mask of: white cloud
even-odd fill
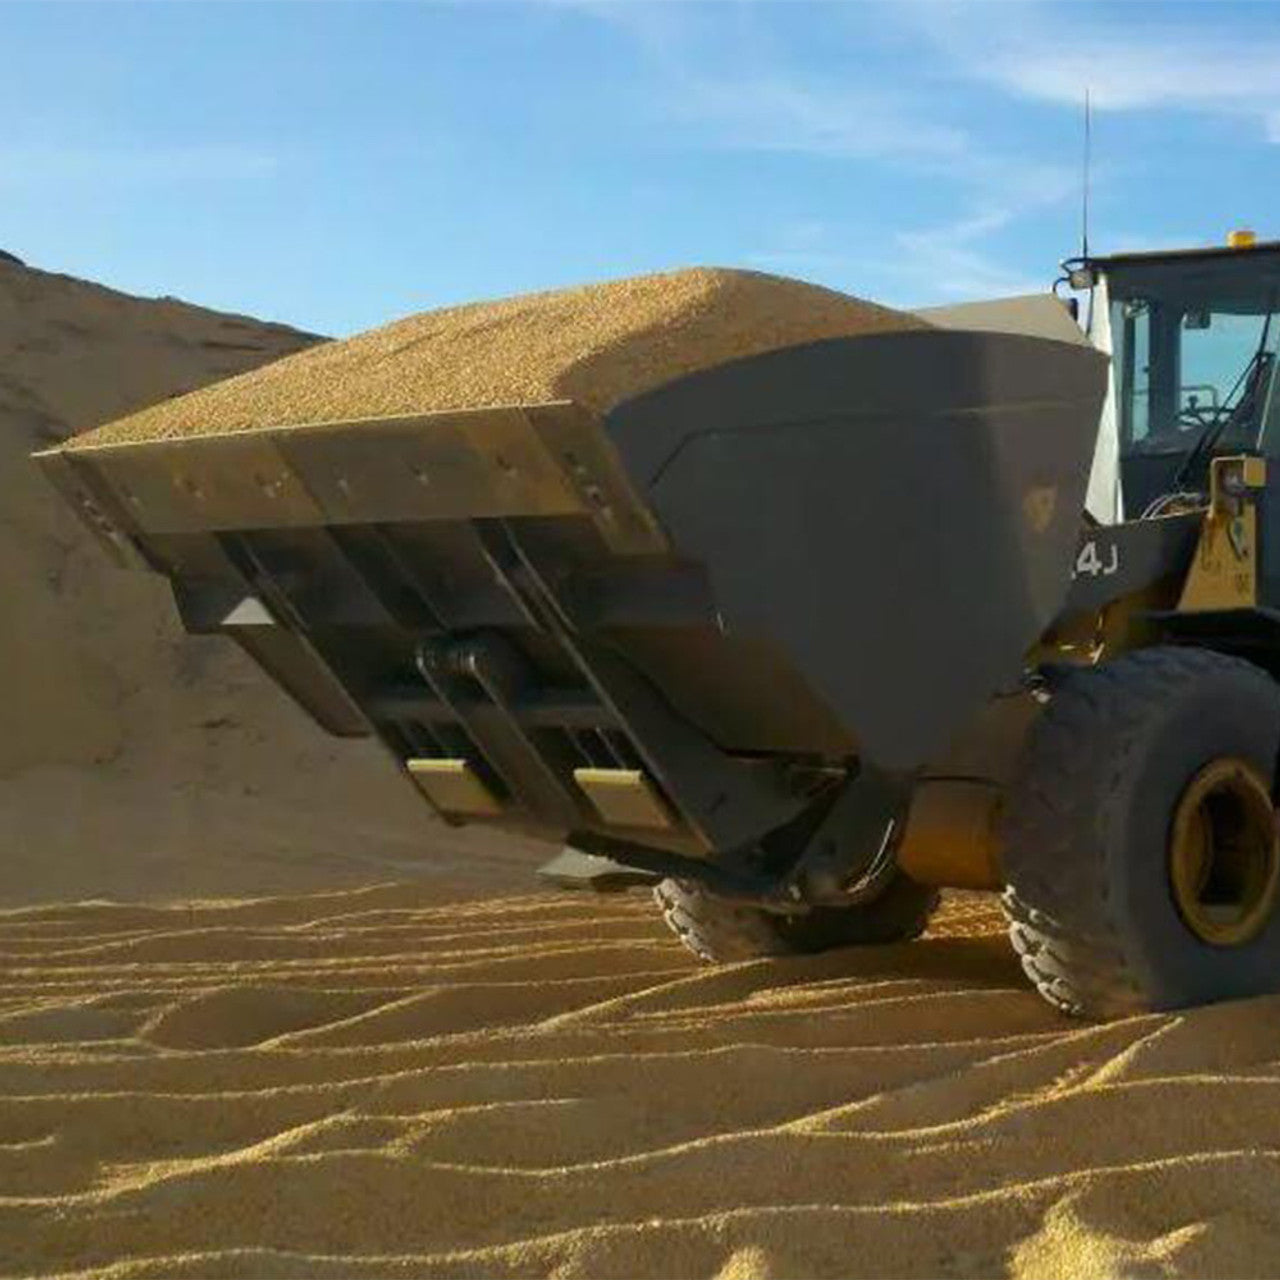
[[[655,80],[654,109],[676,125],[681,145],[713,149],[800,154],[858,161],[864,182],[873,183],[888,168],[931,187],[931,206],[940,192],[956,212],[944,222],[921,225],[909,205],[901,211],[902,225],[868,248],[865,228],[813,219],[780,229],[747,260],[758,268],[845,282],[855,289],[873,284],[889,301],[919,303],[1043,290],[1050,282],[1001,265],[1001,238],[1015,221],[1079,197],[1079,166],[996,152],[980,144],[956,118],[953,94],[910,87],[888,62],[863,57],[856,31],[836,21],[830,35],[856,61],[856,73],[838,82],[795,61],[774,40],[755,3],[703,6],[595,0],[548,0],[553,4],[608,23],[630,35]],[[1007,4],[976,26],[985,33],[1004,20]],[[890,7],[869,0],[869,6],[894,15],[901,0]],[[938,0],[926,0],[924,10],[946,9]],[[838,15],[839,5],[816,10]]]
[[[1025,211],[1007,208],[990,210],[922,230],[899,231],[894,238],[900,251],[899,271],[906,282],[928,300],[953,301],[1043,292],[1051,282],[1047,279],[1013,269],[980,246],[984,238],[1005,228]]]
[[[1239,32],[1224,36],[1221,25],[1205,20],[1213,6],[1188,6],[1178,22],[1151,23],[1144,15],[1141,2],[1102,9],[1068,3],[1045,0],[1020,4],[1013,15],[1005,5],[999,21],[982,21],[992,6],[974,2],[936,3],[929,0],[905,0],[899,15],[929,38],[953,67],[969,78],[980,80],[1023,98],[1080,109],[1087,86],[1094,107],[1101,111],[1181,110],[1251,117],[1267,140],[1280,143],[1280,35]]]
[[[877,300],[892,306],[909,307],[1046,291],[1051,278],[1011,268],[998,249],[987,242],[1029,211],[1022,207],[988,208],[934,226],[890,231],[879,244],[869,245],[861,228],[824,225],[807,234],[802,227],[781,229],[773,246],[749,255],[749,263],[759,269],[841,283],[855,291],[873,290]]]
[[[954,156],[966,150],[966,133],[933,112],[923,112],[904,95],[883,86],[859,87],[814,76],[790,64],[775,46],[753,3],[687,4],[674,0],[631,3],[626,0],[541,0],[548,7],[592,18],[627,33],[643,56],[659,87],[654,107],[682,131],[680,137],[691,145],[726,150],[785,152],[848,158]]]
[[[1071,36],[1067,48],[1017,46],[998,51],[987,61],[973,66],[977,73],[1028,96],[1077,107],[1087,85],[1094,105],[1101,110],[1130,110],[1170,108],[1250,112],[1269,120],[1280,105],[1280,43],[1262,47],[1244,44],[1208,46],[1189,36],[1183,40],[1124,31],[1085,40]]]
[[[685,75],[671,106],[672,113],[697,128],[710,144],[730,149],[802,153],[838,157],[942,157],[962,155],[968,148],[968,136],[956,127],[924,118],[892,95],[808,81],[776,72],[761,72],[739,79]]]

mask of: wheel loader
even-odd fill
[[[1070,260],[1056,294],[924,311],[879,330],[796,341],[784,333],[711,364],[682,361],[680,328],[657,336],[675,371],[603,406],[588,396],[398,412],[313,421],[246,390],[235,428],[76,438],[38,459],[113,556],[168,576],[186,629],[231,637],[331,734],[375,737],[438,819],[533,834],[560,848],[541,873],[559,886],[601,892],[645,887],[683,943],[711,963],[900,942],[920,935],[945,888],[1000,892],[1021,966],[1041,995],[1069,1014],[1106,1017],[1280,990],[1280,861],[1275,804],[1280,745],[1280,395],[1280,245],[1238,237],[1229,247]],[[495,368],[507,358],[502,324],[472,324]],[[345,377],[334,362],[314,364],[316,381]]]

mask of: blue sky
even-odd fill
[[[1093,242],[1099,250],[1215,242],[1239,224],[1280,238],[1280,3],[1047,0],[719,0],[713,3],[624,0],[467,0],[436,4],[394,0],[1,0],[0,244],[31,263],[147,294],[169,294],[342,335],[413,310],[464,300],[696,263],[738,265],[802,276],[895,304],[911,305],[1043,288],[1079,239],[1081,99],[1087,83],[1095,100]]]

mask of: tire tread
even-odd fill
[[[1011,941],[1026,974],[1045,999],[1069,1014],[1088,1016],[1119,1016],[1151,1007],[1152,1000],[1137,970],[1131,944],[1109,896],[1104,834],[1123,822],[1127,783],[1137,759],[1160,730],[1161,712],[1190,684],[1229,673],[1249,679],[1270,679],[1259,668],[1239,658],[1197,648],[1157,647],[1132,653],[1100,667],[1054,672],[1049,705],[1033,732],[1004,829],[1007,885],[1002,897]]]
[[[654,898],[666,922],[687,949],[708,963],[722,963],[789,954],[808,954],[841,946],[890,944],[914,939],[923,932],[940,899],[937,891],[898,874],[878,899],[846,907],[817,907],[795,916],[772,913],[754,905],[717,897],[693,883],[668,879],[654,887]]]

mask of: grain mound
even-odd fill
[[[0,905],[64,897],[215,896],[293,891],[474,865],[479,875],[514,856],[518,843],[442,831],[372,741],[342,742],[327,737],[236,648],[222,639],[185,636],[162,578],[114,569],[28,455],[98,423],[247,370],[320,341],[311,334],[165,299],[139,298],[0,259],[0,724]],[[513,878],[523,881],[532,857],[525,853]]]
[[[601,412],[625,398],[700,369],[769,350],[828,338],[928,327],[920,319],[815,285],[754,272],[701,268],[421,313],[343,341],[304,351],[279,362],[119,420],[81,438],[79,444],[96,444],[226,432],[253,428],[569,399]]]

